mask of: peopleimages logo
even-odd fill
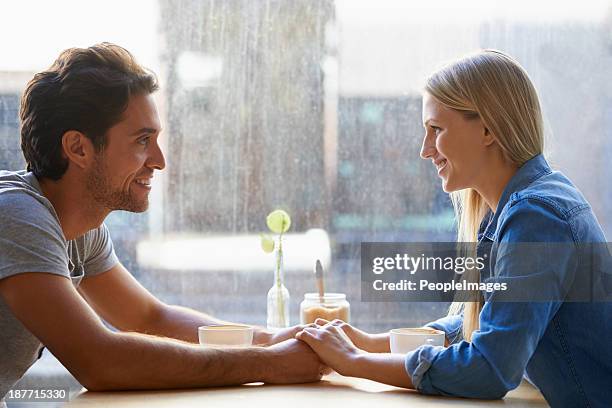
[[[413,275],[420,270],[426,271],[439,270],[452,271],[457,274],[462,275],[466,270],[475,269],[482,271],[485,267],[485,257],[454,257],[426,256],[423,254],[417,257],[411,256],[408,253],[396,254],[392,257],[375,257],[372,261],[372,273],[379,275],[389,270],[406,271]]]
[[[440,282],[434,282],[424,279],[420,279],[418,283],[407,280],[403,280],[396,282],[385,282],[381,280],[375,280],[372,284],[374,291],[432,291],[445,293],[459,291],[483,291],[489,293],[499,290],[504,291],[508,289],[507,282],[470,282],[462,281]]]

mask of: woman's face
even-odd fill
[[[451,192],[467,188],[474,188],[486,170],[484,163],[486,156],[487,146],[493,143],[493,139],[485,128],[480,118],[466,119],[463,114],[444,106],[426,92],[423,96],[423,122],[425,129],[425,134],[420,155],[424,159],[431,159],[437,170],[438,174],[442,179],[444,192]]]

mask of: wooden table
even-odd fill
[[[530,384],[524,381],[516,390],[509,392],[503,400],[479,400],[428,396],[422,395],[412,390],[398,388],[363,379],[345,377],[332,373],[317,383],[290,385],[274,385],[252,384],[234,387],[225,387],[201,389],[155,391],[105,392],[82,392],[65,406],[72,407],[140,407],[145,405],[149,408],[158,407],[243,407],[247,408],[260,407],[278,407],[284,404],[289,408],[336,407],[340,408],[429,407],[472,407],[476,406],[533,407],[548,407],[540,392]]]

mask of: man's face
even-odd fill
[[[148,196],[151,188],[150,184],[155,169],[160,170],[165,167],[165,160],[158,143],[158,138],[161,128],[159,116],[152,95],[135,95],[130,98],[128,106],[121,121],[107,131],[106,146],[96,155],[94,163],[87,176],[87,189],[97,203],[109,210],[123,210],[133,212],[144,212],[148,207]]]

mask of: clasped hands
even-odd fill
[[[342,375],[349,376],[360,376],[358,370],[361,366],[359,362],[360,358],[368,353],[389,353],[389,347],[388,334],[369,334],[352,326],[341,320],[328,321],[320,318],[311,325],[305,327],[300,331],[296,333],[295,338],[307,344],[319,357],[322,363]]]
[[[413,388],[411,378],[406,372],[403,355],[390,353],[388,333],[370,334],[358,329],[343,321],[337,320],[329,321],[319,318],[313,324],[294,326],[274,333],[258,332],[256,343],[272,343],[281,342],[271,347],[280,347],[282,352],[297,351],[301,349],[301,353],[308,351],[307,355],[311,353],[319,365],[319,377],[333,370],[340,374],[345,376],[365,378],[398,387]]]
[[[254,332],[254,344],[266,346],[276,344],[294,338],[306,344],[316,353],[323,364],[342,375],[349,376],[355,376],[354,369],[359,356],[365,353],[389,353],[389,342],[387,334],[369,334],[352,326],[341,320],[328,321],[320,318],[311,324],[294,326],[273,333],[262,330]]]

